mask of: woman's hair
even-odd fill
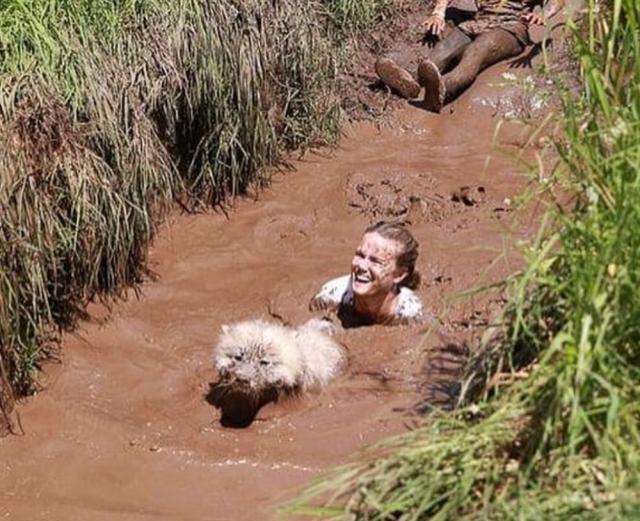
[[[421,277],[415,268],[416,262],[419,252],[419,246],[417,241],[403,223],[397,223],[381,221],[367,227],[364,233],[376,233],[385,238],[397,242],[403,248],[397,259],[397,266],[407,271],[407,276],[400,282],[400,286],[406,287],[410,289],[417,289],[420,284]]]

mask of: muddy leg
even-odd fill
[[[473,41],[471,38],[458,28],[454,26],[447,26],[444,32],[442,39],[438,41],[428,54],[426,58],[433,62],[441,73],[447,72],[462,56],[465,50]]]
[[[486,68],[505,59],[516,56],[522,52],[524,48],[523,44],[510,32],[500,29],[496,29],[479,36],[467,47],[458,66],[448,74],[443,77],[445,88],[445,101],[448,102],[454,99],[473,83],[480,72]]]
[[[419,83],[409,71],[406,63],[402,63],[399,52],[397,57],[393,55],[383,57],[377,60],[375,66],[376,73],[385,84],[407,99],[417,98],[421,88]],[[462,56],[465,50],[473,40],[457,27],[448,24],[445,30],[443,36],[429,52],[427,57],[443,72],[451,68]],[[422,61],[424,57],[419,54],[417,60]]]
[[[442,76],[438,67],[431,60],[426,60],[420,63],[418,70],[419,81],[425,88],[425,104],[428,109],[439,112],[445,102],[450,102],[474,82],[478,74],[487,67],[505,59],[518,55],[522,52],[524,45],[510,32],[500,29],[496,29],[479,36],[465,48],[459,64],[450,72]]]

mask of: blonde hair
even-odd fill
[[[419,253],[419,244],[404,224],[391,222],[381,221],[366,227],[364,234],[371,233],[376,233],[386,239],[393,240],[403,248],[396,261],[398,267],[406,270],[407,276],[400,282],[399,286],[411,289],[418,289],[421,279],[420,274],[415,270],[416,263]]]

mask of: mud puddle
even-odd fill
[[[116,305],[110,314],[97,306],[89,310],[96,318],[65,338],[62,363],[45,369],[46,390],[20,407],[25,435],[0,441],[0,517],[18,520],[235,520],[271,520],[273,508],[325,468],[347,461],[356,451],[388,435],[404,431],[414,422],[413,406],[424,397],[425,366],[431,353],[447,341],[459,346],[476,326],[489,320],[499,305],[488,297],[452,299],[461,290],[496,281],[515,268],[507,247],[509,233],[529,235],[535,226],[526,218],[516,222],[509,203],[528,183],[514,159],[492,148],[497,120],[485,100],[496,93],[485,85],[499,78],[501,68],[484,74],[482,84],[457,101],[454,112],[436,116],[407,106],[395,113],[389,126],[380,130],[368,123],[353,124],[339,148],[292,161],[293,170],[275,176],[273,186],[256,200],[241,200],[228,219],[222,214],[175,216],[152,248],[151,265],[159,280],[144,285],[141,297]],[[324,281],[347,272],[353,250],[367,222],[392,218],[408,220],[422,247],[418,265],[423,277],[421,297],[442,324],[428,336],[422,327],[387,328],[373,327],[347,331],[339,339],[348,347],[350,362],[348,372],[327,390],[288,403],[266,406],[248,429],[221,428],[218,411],[203,398],[215,376],[211,366],[211,351],[222,322],[276,314],[296,323],[308,319],[307,302]],[[519,142],[522,137],[517,126],[502,126],[498,142]],[[444,369],[455,371],[455,359],[448,360]]]

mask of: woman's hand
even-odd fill
[[[533,25],[545,25],[546,20],[544,16],[540,14],[532,12],[524,15],[523,18],[526,23]]]
[[[440,15],[435,14],[428,17],[422,24],[425,28],[427,32],[429,32],[435,36],[440,37],[444,30],[445,26],[445,22],[444,17]]]

